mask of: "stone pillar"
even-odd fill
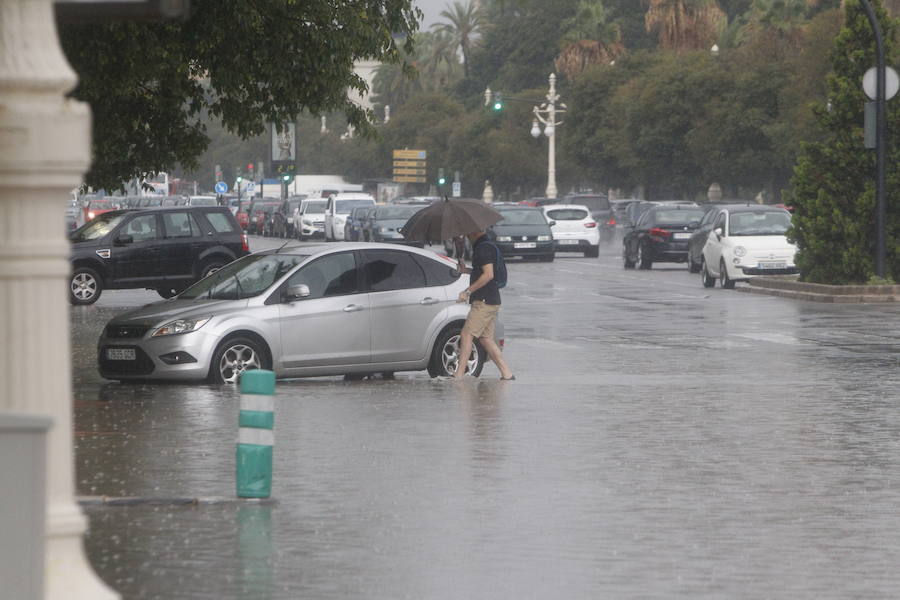
[[[64,57],[57,36],[52,0],[1,0],[0,5],[0,371],[0,410],[50,416],[54,425],[48,437],[46,491],[45,598],[67,600],[117,598],[92,571],[81,544],[88,523],[74,499],[70,327],[66,291],[69,245],[64,233],[63,214],[72,188],[79,186],[90,161],[90,115],[88,106],[63,97],[76,83],[76,77]]]
[[[493,191],[489,180],[486,180],[484,187],[482,200],[486,203],[492,203],[494,199]]]
[[[723,197],[723,193],[719,184],[714,182],[709,187],[707,192],[707,196],[708,202],[713,203],[717,203],[721,201]]]

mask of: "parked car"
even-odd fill
[[[587,206],[591,213],[592,218],[598,223],[601,241],[607,243],[612,242],[615,236],[616,224],[616,219],[611,204],[605,195],[599,194],[568,194],[563,199],[562,204],[573,204]]]
[[[347,241],[360,241],[364,239],[362,229],[363,221],[362,219],[365,213],[370,210],[371,206],[360,206],[353,209],[347,217],[344,227],[344,239]]]
[[[124,380],[208,380],[215,383],[237,383],[244,369],[272,369],[278,377],[341,375],[360,378],[366,374],[426,370],[432,377],[453,374],[458,360],[458,340],[469,308],[455,300],[469,282],[456,271],[454,261],[417,248],[358,243],[342,245],[298,246],[255,253],[232,263],[168,301],[152,304],[117,315],[107,323],[98,342],[99,371],[104,378]],[[487,354],[477,345],[468,363],[468,373],[478,376]],[[498,322],[497,339],[502,346],[503,326]]]
[[[791,213],[783,208],[760,205],[727,206],[719,210],[702,253],[700,273],[704,287],[713,287],[717,278],[723,288],[733,288],[738,281],[745,281],[756,275],[789,274],[800,273],[794,262],[797,247],[788,241],[785,234],[791,223]]]
[[[352,209],[360,206],[375,205],[375,198],[368,194],[353,192],[335,194],[328,199],[325,210],[324,236],[326,241],[338,241],[343,240],[345,222]]]
[[[654,262],[683,262],[687,261],[688,241],[692,233],[698,226],[703,217],[703,210],[697,206],[681,205],[655,205],[644,212],[635,225],[623,238],[623,256],[625,268],[634,268],[636,264],[642,269],[651,269]]]
[[[503,215],[503,220],[492,226],[491,230],[495,236],[495,243],[504,256],[536,257],[543,261],[553,261],[555,257],[554,243],[551,228],[541,208],[518,205],[506,205],[494,204],[495,209]]]
[[[188,197],[185,204],[189,206],[217,206],[219,205],[217,197],[213,195],[193,195]]]
[[[581,205],[551,204],[543,207],[544,215],[551,226],[556,252],[581,252],[586,257],[599,257],[600,235],[598,225],[591,215],[588,207]]]
[[[84,217],[83,222],[86,223],[94,219],[94,218],[107,212],[115,210],[119,208],[119,199],[113,197],[92,198],[84,205]]]
[[[718,204],[707,204],[701,206],[705,213],[699,224],[698,228],[694,230],[689,239],[688,244],[688,251],[687,264],[688,268],[691,273],[698,273],[700,269],[703,248],[712,229],[714,221],[720,209],[724,205]]]
[[[364,234],[367,241],[380,242],[388,242],[417,245],[423,248],[424,242],[408,242],[400,230],[413,215],[427,206],[427,204],[411,204],[377,206],[366,215]]]
[[[249,253],[248,238],[241,231],[233,215],[224,207],[175,207],[141,210],[129,209],[106,212],[72,233],[70,239],[72,248],[71,259],[72,274],[69,285],[69,299],[72,304],[85,305],[96,302],[104,289],[155,289],[162,297],[167,298],[239,257]]]
[[[295,218],[295,222],[299,222],[299,228],[294,227],[296,236],[300,241],[324,236],[325,209],[328,203],[328,199],[312,198],[307,198],[302,201]]]

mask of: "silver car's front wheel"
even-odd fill
[[[239,337],[228,340],[220,346],[214,357],[211,367],[209,378],[212,383],[224,383],[237,384],[242,374],[247,370],[267,368],[265,355],[257,342],[247,338]]]

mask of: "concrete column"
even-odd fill
[[[66,292],[69,246],[64,234],[63,213],[71,189],[79,185],[90,161],[90,114],[87,105],[63,98],[76,85],[76,77],[63,56],[58,39],[51,0],[0,0],[0,410],[51,416],[54,424],[47,441],[47,500],[45,562],[45,599],[73,600],[117,598],[92,571],[81,545],[87,522],[74,499],[70,330]]]

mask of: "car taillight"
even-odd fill
[[[607,223],[607,224],[611,226],[615,226],[616,225],[616,221],[614,217],[610,217],[610,218]]]
[[[658,228],[651,228],[648,232],[651,238],[660,238],[660,241],[671,236],[671,232],[664,229]]]
[[[597,227],[597,223],[592,221],[590,222],[583,223],[586,228],[595,228]]]
[[[247,234],[242,232],[241,236],[242,250],[245,251],[249,252],[249,239]]]

